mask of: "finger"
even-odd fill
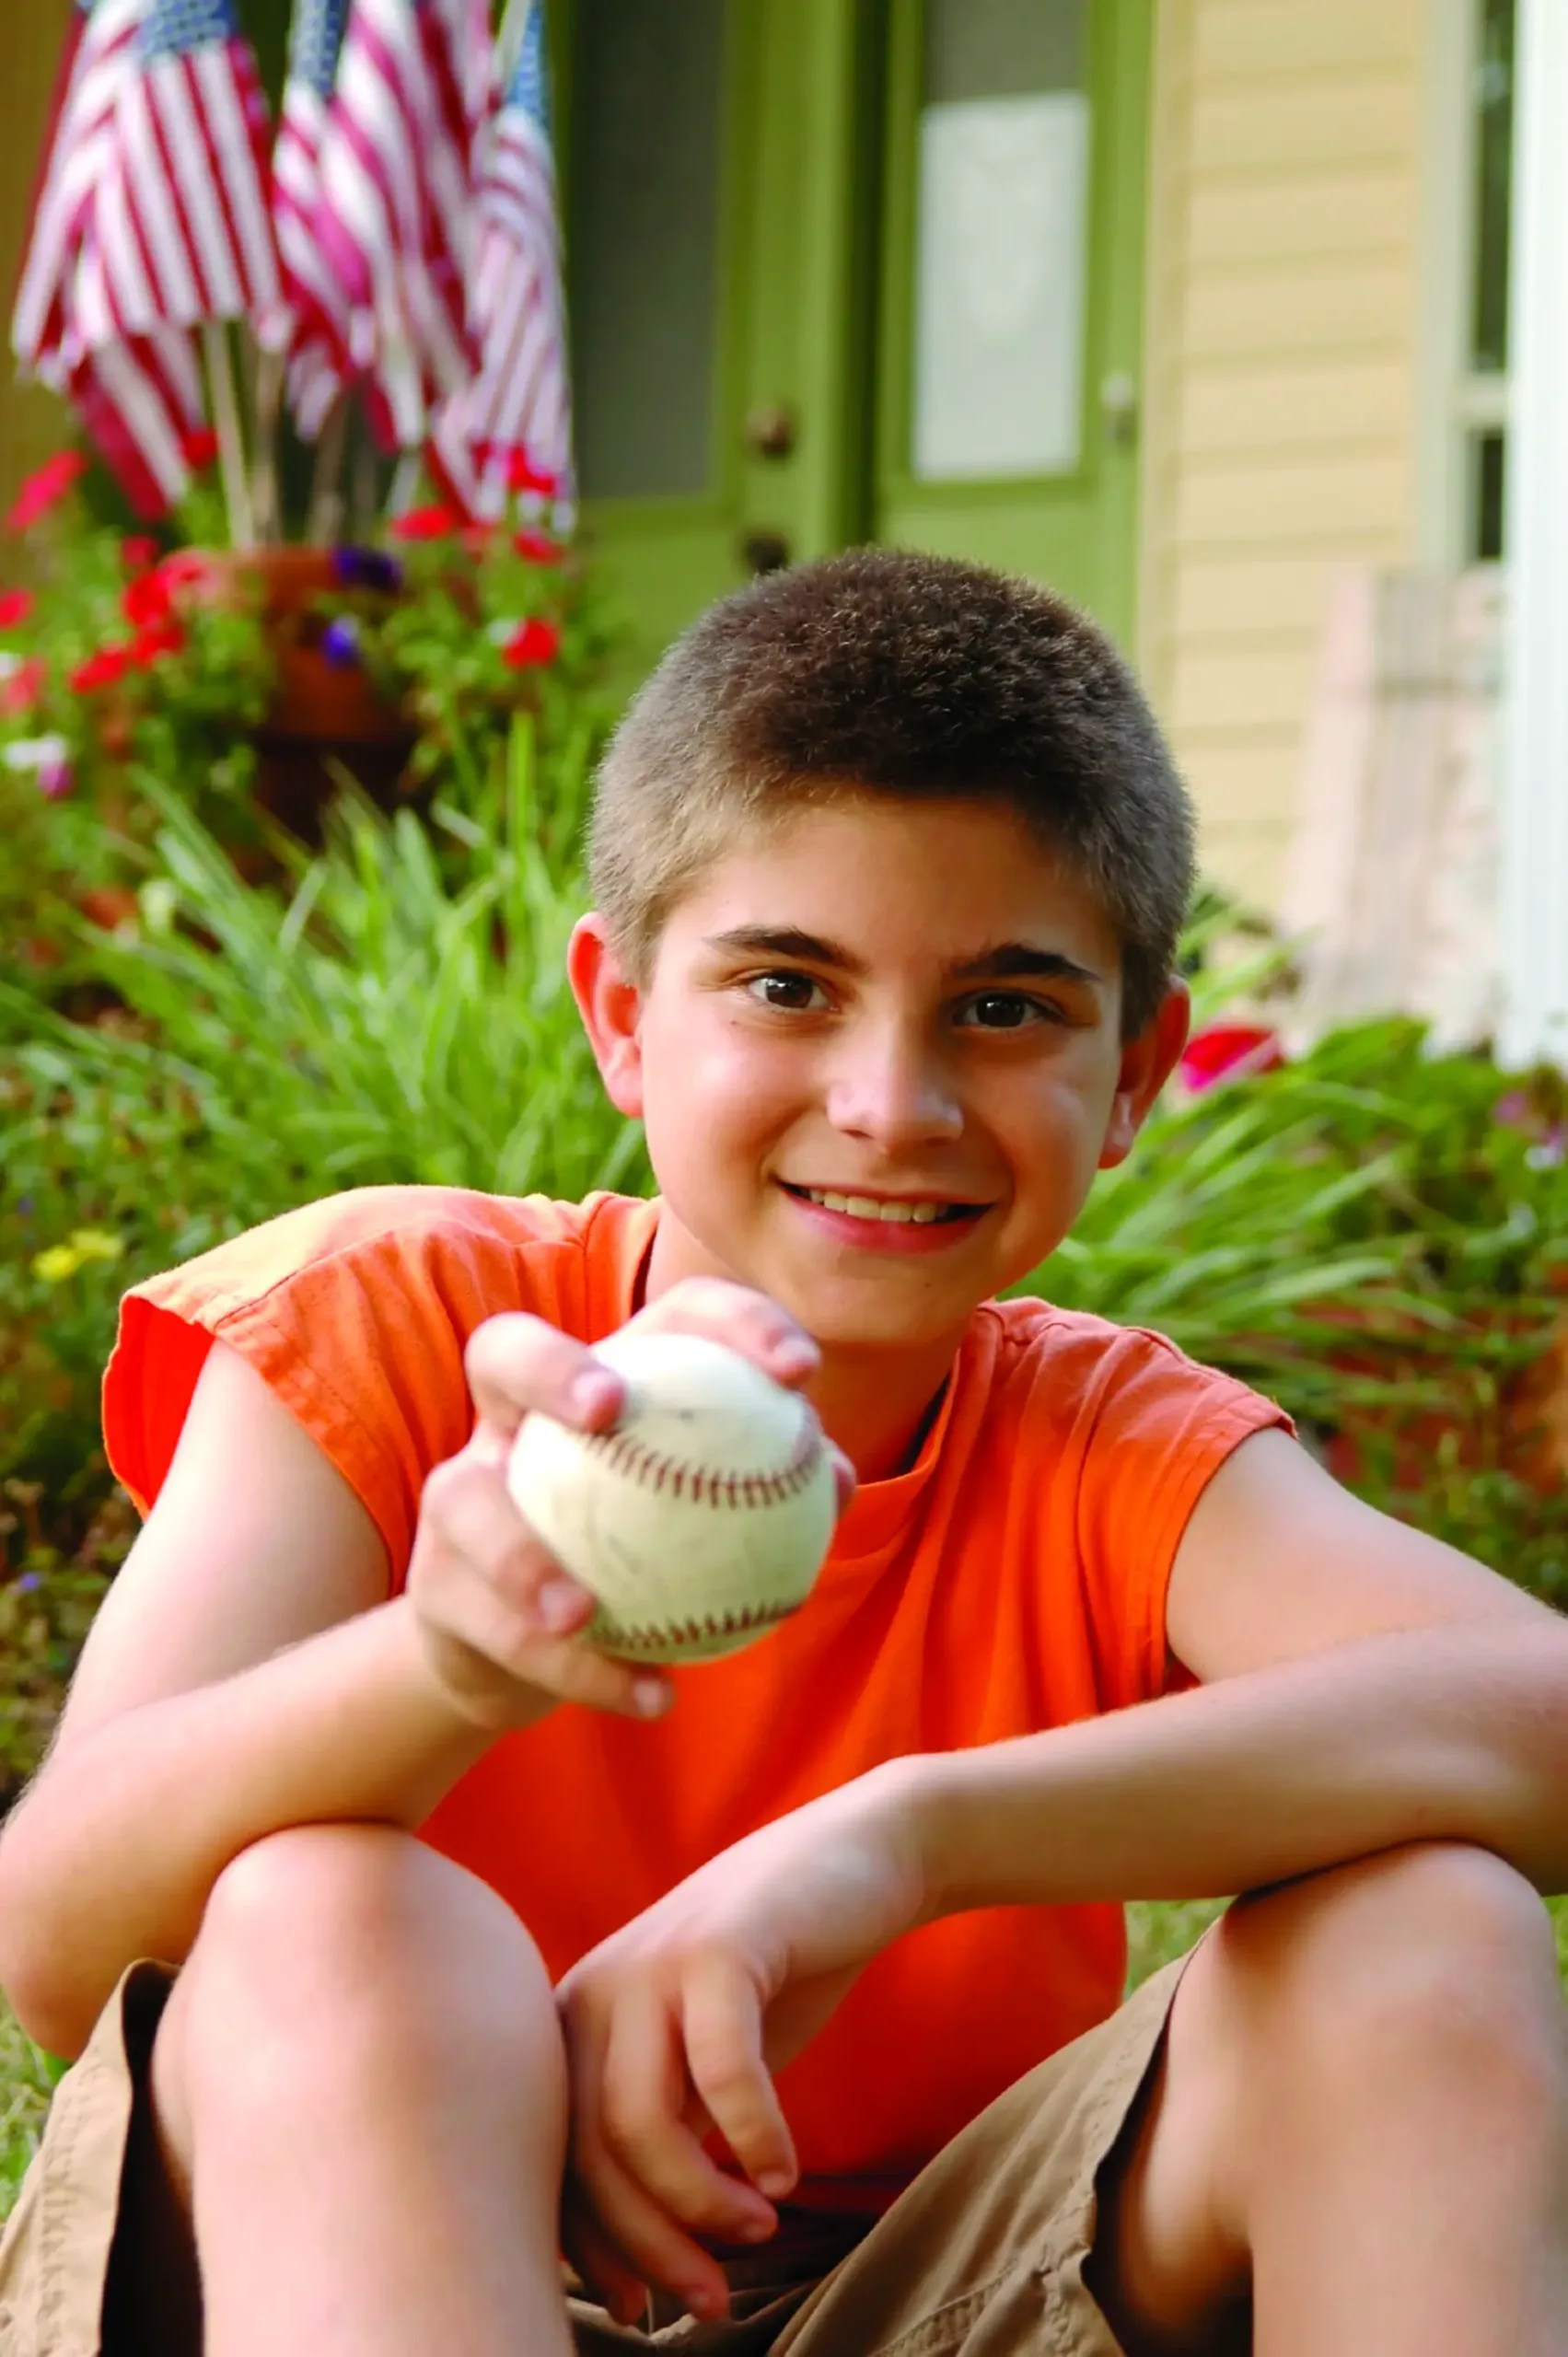
[[[756,1985],[738,1957],[721,1949],[694,1956],[682,1981],[682,2035],[687,2066],[693,2088],[752,2184],[775,2200],[788,2193],[797,2180],[798,2165],[794,2144],[763,2051],[762,2006]]]
[[[632,1980],[620,1989],[605,2050],[599,2115],[604,2142],[613,2157],[678,2223],[704,2237],[760,2241],[775,2230],[777,2220],[772,2206],[760,2194],[722,2169],[687,2121],[691,2084],[678,2027],[663,1995],[651,1981]]]
[[[728,2286],[721,2264],[669,2218],[596,2140],[585,2137],[575,2147],[575,2165],[591,2203],[595,2233],[610,2247],[617,2274],[671,2292],[694,2316],[709,2320],[728,2315]]]
[[[612,2155],[602,2133],[605,2070],[609,2047],[600,2048],[598,2023],[569,2002],[563,2008],[572,2081],[571,2162],[576,2200],[591,2219],[598,2236],[608,2241],[618,2263],[647,2284],[658,2284],[682,2300],[691,2314],[704,2318],[728,2315],[728,2289],[720,2265],[671,2220]]]
[[[798,1322],[771,1296],[717,1277],[693,1277],[675,1285],[631,1322],[640,1330],[681,1332],[703,1336],[729,1346],[783,1384],[796,1387],[816,1372],[820,1363],[819,1346]]]
[[[590,1352],[587,1345],[537,1318],[521,1313],[503,1313],[484,1320],[470,1335],[464,1354],[465,1374],[480,1421],[494,1432],[510,1438],[527,1411],[537,1411],[584,1430],[601,1430],[612,1423],[624,1400],[624,1387],[620,1378]]]
[[[565,1634],[585,1627],[595,1610],[595,1597],[557,1562],[513,1503],[501,1471],[471,1451],[436,1467],[426,1481],[422,1503],[422,1520],[433,1544],[470,1569],[546,1634]]]
[[[559,1637],[544,1630],[537,1619],[463,1565],[454,1569],[447,1613],[454,1634],[520,1683],[592,1709],[608,1710],[643,1720],[659,1716],[674,1702],[671,1680],[656,1670],[611,1659],[576,1636]]]
[[[673,1700],[672,1683],[658,1671],[613,1660],[582,1642],[580,1633],[595,1610],[594,1598],[565,1574],[512,1506],[497,1472],[482,1464],[459,1458],[436,1469],[426,1485],[422,1517],[424,1541],[441,1552],[440,1620],[446,1631],[521,1682],[590,1706],[640,1718],[658,1715]]]
[[[601,2228],[584,2201],[568,2194],[563,2203],[561,2228],[563,2252],[581,2282],[587,2297],[603,2306],[617,2323],[627,2327],[641,2321],[648,2305],[648,2287],[637,2275]]]

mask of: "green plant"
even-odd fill
[[[196,594],[204,568],[196,549],[217,546],[222,518],[208,470],[199,474],[179,515],[161,534],[129,533],[86,496],[87,461],[66,450],[26,483],[7,522],[24,547],[37,587],[0,598],[0,762],[48,801],[85,795],[135,831],[141,813],[128,784],[128,765],[140,761],[180,781],[209,821],[241,807],[255,772],[250,734],[262,718],[275,682],[275,666],[253,598],[208,599]],[[65,828],[77,864],[85,851],[102,871],[113,864],[111,836]]]
[[[547,744],[580,737],[591,751],[610,722],[596,686],[612,634],[600,599],[574,553],[531,528],[465,527],[447,509],[421,508],[384,528],[391,546],[229,552],[205,435],[192,492],[157,533],[126,533],[111,513],[112,493],[75,452],[61,453],[26,484],[9,520],[38,586],[0,594],[0,763],[18,813],[8,888],[52,964],[53,912],[91,894],[123,896],[126,861],[149,843],[160,813],[142,789],[147,774],[172,782],[223,845],[261,868],[273,837],[257,809],[297,801],[301,761],[310,774],[300,821],[329,791],[324,772],[297,745],[318,727],[349,737],[373,714],[393,770],[377,776],[382,797],[440,795],[461,808],[477,806],[516,715],[535,713]],[[37,822],[41,802],[54,820],[47,830]]]
[[[614,713],[598,688],[617,633],[596,579],[565,550],[537,530],[464,529],[450,510],[437,506],[417,511],[391,528],[400,544],[395,596],[356,582],[353,554],[343,566],[344,586],[323,602],[323,610],[348,626],[358,657],[388,699],[407,712],[418,729],[409,765],[410,783],[433,784],[458,807],[473,812],[482,802],[495,746],[505,739],[521,701],[538,714],[540,745],[561,749],[561,775],[583,788]],[[539,844],[558,865],[575,853],[587,806],[583,793],[563,794],[558,788],[540,796]]]
[[[100,1499],[74,1557],[67,1559],[44,1533],[41,1513],[44,1485],[11,1479],[0,1491],[0,1657],[6,1665],[6,1686],[0,1696],[0,1797],[16,1791],[37,1765],[54,1726],[64,1689],[111,1575],[129,1548],[135,1517],[128,1501],[117,1490],[105,1492],[105,1465],[97,1450],[75,1473],[77,1488]]]
[[[0,1478],[35,1484],[49,1562],[31,1564],[48,1585],[67,1573],[112,1492],[98,1443],[98,1393],[122,1292],[136,1280],[299,1202],[358,1184],[421,1182],[576,1197],[600,1187],[642,1188],[647,1178],[640,1134],[607,1104],[563,971],[564,946],[581,896],[565,842],[583,794],[584,736],[540,754],[534,723],[521,720],[471,809],[437,801],[430,816],[459,875],[445,874],[426,828],[407,810],[389,819],[350,795],[316,858],[280,840],[287,889],[245,885],[202,819],[155,778],[143,783],[161,830],[142,859],[136,918],[110,935],[75,922],[85,968],[113,997],[90,1021],[75,1020],[20,983],[0,981]],[[0,1765],[0,1806],[48,1726],[30,1703]]]

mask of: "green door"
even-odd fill
[[[888,28],[877,419],[871,524],[874,538],[979,559],[1045,580],[1132,643],[1136,550],[1136,442],[1144,239],[1149,21],[1144,0],[891,0]]]
[[[1051,580],[1126,636],[1131,629],[1135,526],[1133,429],[1141,285],[1147,0],[552,0],[584,530],[627,628],[625,676],[633,679],[693,612],[750,573],[871,538],[970,554]]]

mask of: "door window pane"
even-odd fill
[[[1480,52],[1476,65],[1476,202],[1470,366],[1478,372],[1503,372],[1507,366],[1507,311],[1510,203],[1512,176],[1515,0],[1480,0]]]
[[[927,0],[918,169],[912,440],[912,469],[919,479],[973,479],[1069,471],[1080,456],[1090,109],[1085,85],[1086,0]]]
[[[717,324],[724,0],[578,0],[572,79],[571,198],[567,270],[574,365],[575,431],[582,491],[587,498],[699,493],[710,482]]]

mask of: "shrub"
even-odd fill
[[[29,1667],[0,1753],[0,1804],[48,1731],[50,1693],[80,1631],[75,1579],[103,1580],[129,1544],[129,1517],[103,1519],[113,1493],[99,1444],[98,1391],[121,1295],[131,1283],[297,1203],[362,1183],[422,1182],[578,1196],[597,1187],[641,1188],[647,1180],[640,1133],[605,1101],[563,970],[565,941],[580,903],[571,839],[588,744],[582,738],[544,764],[552,798],[542,808],[531,726],[519,725],[505,764],[469,810],[437,801],[430,819],[452,861],[447,874],[429,833],[407,810],[389,821],[360,798],[345,797],[319,857],[276,841],[288,889],[243,884],[204,824],[152,777],[142,782],[162,828],[140,887],[138,921],[108,935],[76,923],[84,966],[113,1003],[78,1022],[16,980],[0,981],[0,1480],[27,1484],[37,1542],[9,1561],[9,1578],[36,1578],[26,1616]]]

